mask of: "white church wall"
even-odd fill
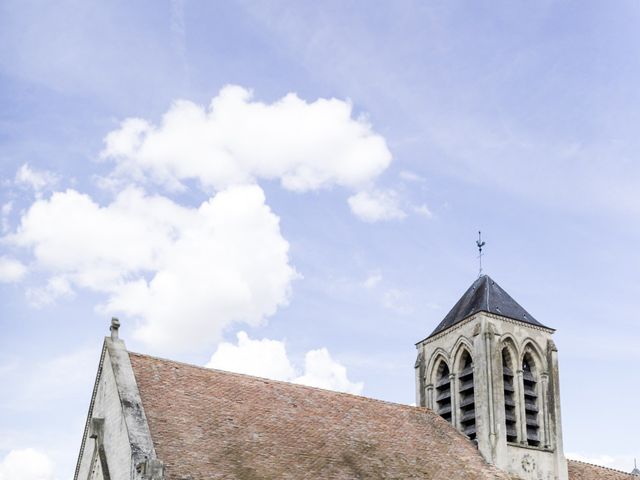
[[[93,405],[92,418],[104,418],[104,429],[103,442],[108,466],[110,479],[126,479],[131,478],[132,465],[131,463],[132,455],[126,423],[123,414],[110,356],[107,349],[105,355],[96,393]],[[88,479],[97,455],[96,448],[97,440],[88,436],[84,441],[85,442],[77,477],[78,480]]]

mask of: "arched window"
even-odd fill
[[[515,397],[513,362],[509,349],[506,346],[502,351],[502,365],[503,373],[504,395],[505,422],[506,430],[506,437],[508,442],[517,442],[517,419]]]
[[[437,370],[435,390],[436,390],[436,412],[445,419],[450,422],[452,417],[451,404],[451,384],[449,376],[450,374],[450,370],[444,360],[441,360]]]
[[[474,380],[473,363],[471,355],[465,350],[460,360],[459,386],[460,400],[460,423],[462,432],[472,440],[476,438],[475,398],[474,393]]]
[[[528,353],[524,355],[522,367],[523,373],[523,382],[525,405],[527,440],[527,445],[538,446],[540,445],[538,416],[539,410],[538,393],[536,371],[536,367],[531,355]]]

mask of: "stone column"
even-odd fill
[[[428,384],[426,387],[426,407],[431,408],[429,409],[435,410],[434,393],[434,384]]]
[[[491,324],[488,323],[487,330],[484,334],[485,342],[485,363],[487,371],[487,401],[489,432],[489,439],[491,447],[492,457],[492,462],[495,461],[495,453],[497,440],[496,437],[495,408],[493,370],[492,347],[492,342],[494,335],[493,329]]]
[[[562,431],[562,427],[560,403],[560,394],[559,375],[558,352],[553,340],[549,339],[548,346],[548,350],[550,377],[551,382],[550,387],[549,416],[553,425],[554,439],[553,443],[555,450],[556,462],[558,474],[558,480],[568,480],[567,462],[564,455]]]
[[[516,411],[519,418],[518,427],[519,425],[519,440],[521,444],[527,444],[527,436],[526,419],[523,374],[523,370],[519,368],[516,372],[516,381],[515,392]]]
[[[458,420],[459,401],[457,376],[455,373],[450,373],[449,376],[450,383],[451,401],[451,423],[456,429],[460,430],[460,426]]]
[[[542,419],[543,425],[542,429],[544,437],[541,443],[546,448],[550,448],[552,444],[550,436],[550,429],[548,393],[548,382],[549,378],[548,373],[544,372],[540,375],[541,381],[541,401],[542,415],[538,416]]]
[[[426,385],[425,387],[426,379],[426,368],[423,349],[422,350],[422,346],[418,347],[419,352],[414,366],[415,370],[416,380],[416,405],[424,407],[427,406],[426,395]]]
[[[488,346],[491,342],[487,337],[488,323],[486,317],[480,314],[480,322],[474,327],[473,336],[474,389],[477,441],[478,449],[487,462],[495,465],[495,458],[491,435],[492,428],[489,416],[489,387],[491,383],[489,380],[489,373],[491,369],[490,360],[490,355],[487,354]]]

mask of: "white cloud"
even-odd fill
[[[18,260],[5,256],[0,256],[0,283],[13,283],[21,281],[27,273],[27,267]]]
[[[32,306],[38,308],[44,307],[52,304],[58,299],[62,297],[71,297],[75,294],[69,280],[65,275],[50,277],[45,286],[33,287],[26,288],[26,295],[27,299]]]
[[[410,301],[410,295],[405,291],[397,289],[390,289],[383,294],[382,303],[384,307],[397,313],[405,315],[413,312],[413,307]]]
[[[323,348],[307,352],[305,356],[304,372],[301,376],[288,357],[284,341],[266,339],[258,340],[251,340],[245,332],[238,332],[237,337],[238,341],[237,345],[226,342],[220,344],[208,363],[207,367],[264,377],[283,381],[287,381],[315,387],[357,394],[362,392],[363,386],[362,382],[352,382],[348,379],[347,370],[344,366],[332,359],[327,349]]]
[[[413,207],[414,212],[417,214],[427,218],[432,218],[433,214],[426,204],[422,204]]]
[[[397,195],[393,190],[387,190],[385,191],[373,191],[369,192],[363,191],[349,197],[348,202],[352,213],[362,220],[370,223],[389,220],[400,220],[406,217],[406,213],[399,207]]]
[[[119,128],[106,136],[102,157],[117,162],[116,174],[141,179],[148,177],[170,189],[182,189],[184,180],[197,180],[206,189],[220,190],[236,184],[251,183],[258,179],[279,179],[284,188],[300,192],[336,185],[359,189],[371,183],[390,164],[391,156],[383,137],[373,132],[365,117],[352,118],[352,104],[336,99],[321,99],[308,103],[291,93],[271,104],[253,101],[251,92],[239,86],[226,86],[212,101],[208,108],[186,101],[178,101],[165,113],[159,127],[139,118],[127,118]]]
[[[13,201],[5,202],[0,209],[0,215],[1,219],[0,222],[0,226],[2,233],[6,233],[10,228],[9,217],[13,209]]]
[[[35,193],[37,197],[41,196],[43,192],[55,186],[59,182],[60,178],[59,176],[49,171],[34,169],[27,164],[23,164],[18,170],[15,177],[15,182],[18,184],[30,187]]]
[[[399,177],[403,180],[410,182],[414,182],[421,183],[425,181],[425,178],[413,172],[405,170],[403,170],[399,173]]]
[[[379,285],[383,278],[382,274],[380,272],[376,271],[369,274],[368,276],[362,284],[365,288],[370,289],[374,288],[378,285]]]
[[[305,385],[357,394],[361,394],[363,387],[363,383],[359,382],[355,383],[350,381],[347,375],[347,371],[345,367],[332,359],[326,348],[308,351],[305,356],[305,367],[304,374],[293,381]]]
[[[121,314],[136,321],[135,336],[157,348],[200,348],[217,341],[225,327],[238,322],[256,326],[289,302],[292,281],[298,275],[289,263],[288,244],[279,231],[279,218],[266,206],[264,194],[255,182],[262,179],[279,180],[284,188],[301,192],[337,185],[352,189],[371,188],[377,176],[388,167],[392,157],[382,136],[375,133],[365,116],[354,116],[351,102],[324,98],[309,103],[292,94],[269,104],[252,100],[251,92],[235,85],[223,88],[207,108],[185,101],[175,102],[157,126],[140,118],[130,118],[106,136],[102,158],[115,164],[113,172],[102,179],[103,184],[119,187],[112,202],[100,205],[89,196],[71,189],[43,198],[42,193],[60,181],[56,175],[24,165],[17,172],[15,182],[33,188],[37,199],[3,239],[7,244],[30,251],[29,269],[38,273],[39,284],[26,286],[27,299],[35,306],[43,306],[84,289],[102,294],[101,314]],[[370,221],[404,217],[391,190],[352,196],[356,213]],[[151,181],[172,190],[184,189],[194,181],[215,195],[197,208],[184,207],[166,197],[146,194],[139,185]],[[26,268],[17,261],[7,265],[6,278],[16,280],[25,276]]]
[[[289,265],[287,241],[280,235],[279,218],[267,207],[262,189],[255,185],[230,188],[217,194],[197,208],[183,207],[162,196],[149,196],[132,187],[119,194],[111,204],[100,206],[89,197],[72,190],[55,193],[49,199],[36,201],[23,216],[17,231],[4,239],[11,244],[30,249],[39,269],[49,273],[49,284],[43,289],[45,300],[83,288],[106,294],[106,300],[100,308],[107,314],[119,313],[142,320],[134,335],[151,345],[173,349],[202,347],[217,341],[223,329],[236,321],[256,325],[288,302],[291,283],[296,276],[295,270]]]
[[[53,480],[53,465],[49,457],[42,453],[33,449],[29,449],[11,450],[0,463],[0,480]]]
[[[279,380],[288,381],[295,377],[295,370],[286,353],[285,342],[267,339],[257,340],[250,339],[245,332],[241,331],[237,335],[237,345],[226,342],[221,343],[206,366],[212,368],[230,371]]]

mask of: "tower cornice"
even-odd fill
[[[434,335],[429,336],[420,341],[415,344],[416,346],[425,345],[435,341],[468,324],[471,323],[478,318],[483,316],[488,318],[522,326],[527,328],[552,334],[557,330],[549,327],[535,325],[525,322],[520,321],[507,317],[484,311],[480,311],[470,316],[446,329],[441,331]]]

